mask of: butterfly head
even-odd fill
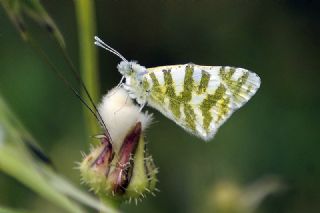
[[[122,60],[117,67],[119,72],[121,73],[123,77],[122,78],[119,84],[119,85],[123,85],[124,87],[128,92],[131,98],[132,98],[136,99],[139,104],[144,104],[146,101],[146,88],[143,87],[143,78],[146,73],[147,75],[147,69],[136,62],[134,61],[129,61],[125,58],[117,51],[107,44],[100,39],[99,37],[95,36],[95,40],[94,44],[112,53],[117,56]],[[125,79],[125,83],[122,83],[124,79]]]
[[[147,69],[133,61],[127,62],[129,61],[122,61],[117,67],[119,71],[123,76],[124,80],[125,78],[125,83],[123,84],[124,88],[128,91],[129,96],[134,99],[136,99],[137,102],[142,105],[146,102],[146,92],[144,87],[143,86],[143,78],[146,73],[147,73]]]
[[[144,75],[148,72],[147,71],[145,67],[140,65],[134,61],[121,61],[117,67],[119,72],[126,78],[133,78],[139,81],[141,81],[143,76]]]
[[[117,51],[110,46],[108,45],[99,38],[100,37],[94,36],[95,40],[94,44],[114,54],[120,58],[122,60],[118,66],[118,69],[121,74],[126,78],[130,76],[133,77],[137,77],[135,78],[142,79],[143,74],[146,74],[146,68],[138,64],[134,61],[129,61],[124,57]]]

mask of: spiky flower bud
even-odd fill
[[[153,194],[157,180],[156,178],[157,170],[154,164],[152,157],[147,151],[143,133],[152,120],[152,116],[147,113],[142,113],[136,105],[128,98],[128,94],[121,88],[117,88],[110,91],[104,98],[102,103],[99,107],[99,111],[112,139],[110,142],[105,135],[100,137],[101,141],[99,145],[92,149],[90,153],[84,158],[80,166],[80,169],[83,181],[91,187],[94,192],[101,196],[112,196],[117,199],[126,200],[134,199],[138,200],[143,197],[146,192]]]

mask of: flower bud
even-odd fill
[[[83,160],[80,166],[80,169],[83,181],[89,185],[95,193],[101,196],[112,196],[121,200],[129,200],[134,199],[139,200],[146,192],[153,193],[157,181],[156,177],[157,171],[151,155],[147,152],[143,133],[145,129],[151,121],[152,116],[146,113],[141,113],[139,109],[131,100],[127,100],[127,94],[122,88],[116,88],[107,94],[102,103],[99,107],[99,111],[109,131],[112,140],[110,142],[106,136],[101,137],[101,143],[90,152]]]

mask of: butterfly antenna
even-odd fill
[[[114,54],[123,60],[123,61],[128,62],[128,60],[124,57],[117,51],[110,46],[108,45],[104,42],[97,36],[94,37],[95,41],[94,44]]]

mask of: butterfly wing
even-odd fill
[[[145,82],[150,88],[148,99],[148,104],[161,112],[189,132],[206,140],[212,139],[218,129],[234,111],[244,105],[256,92],[260,85],[260,78],[254,73],[244,69],[240,68],[216,66],[201,66],[193,64],[186,64],[184,65],[178,65],[149,68],[148,72],[145,76]]]

